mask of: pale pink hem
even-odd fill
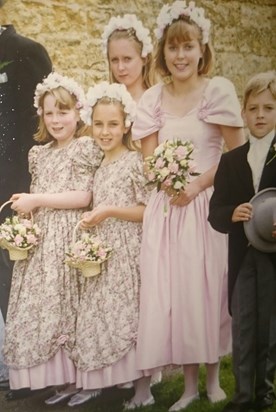
[[[29,388],[33,390],[40,389],[50,386],[56,386],[68,383],[75,383],[76,379],[76,370],[73,361],[69,359],[69,358],[63,349],[60,349],[49,361],[33,367],[21,369],[17,369],[9,368],[9,381],[11,389]]]
[[[77,388],[90,389],[97,389],[109,387],[120,384],[136,380],[146,375],[143,373],[145,372],[137,370],[136,361],[136,350],[134,346],[124,357],[115,363],[107,367],[95,370],[86,371],[82,371],[77,369],[77,375],[76,384]]]

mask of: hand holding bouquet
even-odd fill
[[[98,237],[92,236],[85,232],[81,236],[79,240],[75,241],[76,234],[76,230],[79,226],[80,222],[76,226],[73,238],[73,242],[69,250],[66,254],[67,258],[65,259],[65,263],[72,267],[81,269],[84,276],[92,276],[96,275],[100,273],[101,269],[100,265],[109,258],[112,251],[112,248],[108,246],[102,241]]]
[[[192,155],[194,148],[193,144],[189,141],[184,141],[177,139],[173,140],[168,140],[160,144],[155,150],[152,156],[148,156],[145,160],[146,170],[146,175],[148,180],[148,184],[156,185],[158,191],[162,189],[168,193],[178,195],[181,190],[183,190],[189,181],[191,176],[199,175],[195,171],[195,164]]]

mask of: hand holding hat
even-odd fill
[[[259,192],[250,200],[253,210],[253,217],[248,221],[244,222],[244,231],[250,243],[258,250],[268,253],[276,253],[276,188],[268,188]]]

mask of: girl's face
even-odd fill
[[[114,39],[110,40],[108,52],[109,56],[109,62],[110,68],[117,82],[124,84],[128,88],[140,82],[143,86],[143,77],[142,72],[144,64],[144,59],[140,56],[137,45],[135,41],[136,40],[120,38],[122,39]]]
[[[49,94],[44,98],[43,109],[43,117],[47,130],[52,137],[56,140],[58,147],[63,147],[70,143],[74,136],[77,128],[77,123],[80,119],[78,111],[75,109],[63,109],[59,108],[56,104],[57,102],[54,96]]]
[[[92,120],[92,134],[97,143],[104,152],[110,154],[115,154],[121,150],[124,147],[123,142],[123,138],[124,134],[128,131],[124,124],[124,116],[120,104],[112,103],[104,104],[106,103],[97,103],[93,109]]]
[[[276,127],[276,101],[269,89],[267,89],[262,92],[256,95],[250,95],[247,102],[245,107],[242,112],[245,123],[253,136],[260,139],[264,137]]]
[[[199,41],[195,38],[185,41],[177,41],[173,39],[165,42],[164,51],[164,56],[166,63],[167,67],[173,78],[180,81],[186,80],[190,78],[198,76],[198,67],[199,61],[202,56],[202,52]]]

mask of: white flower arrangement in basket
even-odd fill
[[[37,224],[33,223],[33,216],[31,213],[31,218],[22,217],[18,215],[14,215],[6,218],[0,226],[0,247],[8,250],[10,259],[13,260],[22,260],[27,258],[29,250],[38,244],[39,238],[41,231]],[[0,208],[0,213],[6,205],[13,202],[11,201],[6,201]]]
[[[81,222],[78,222],[74,229],[73,236],[72,244],[68,252],[66,252],[66,256],[65,263],[74,268],[80,269],[84,277],[90,277],[95,276],[101,273],[101,264],[109,258],[112,252],[112,248],[108,246],[97,236],[92,236],[86,232],[82,233],[79,240],[76,239],[77,234],[77,230]]]

